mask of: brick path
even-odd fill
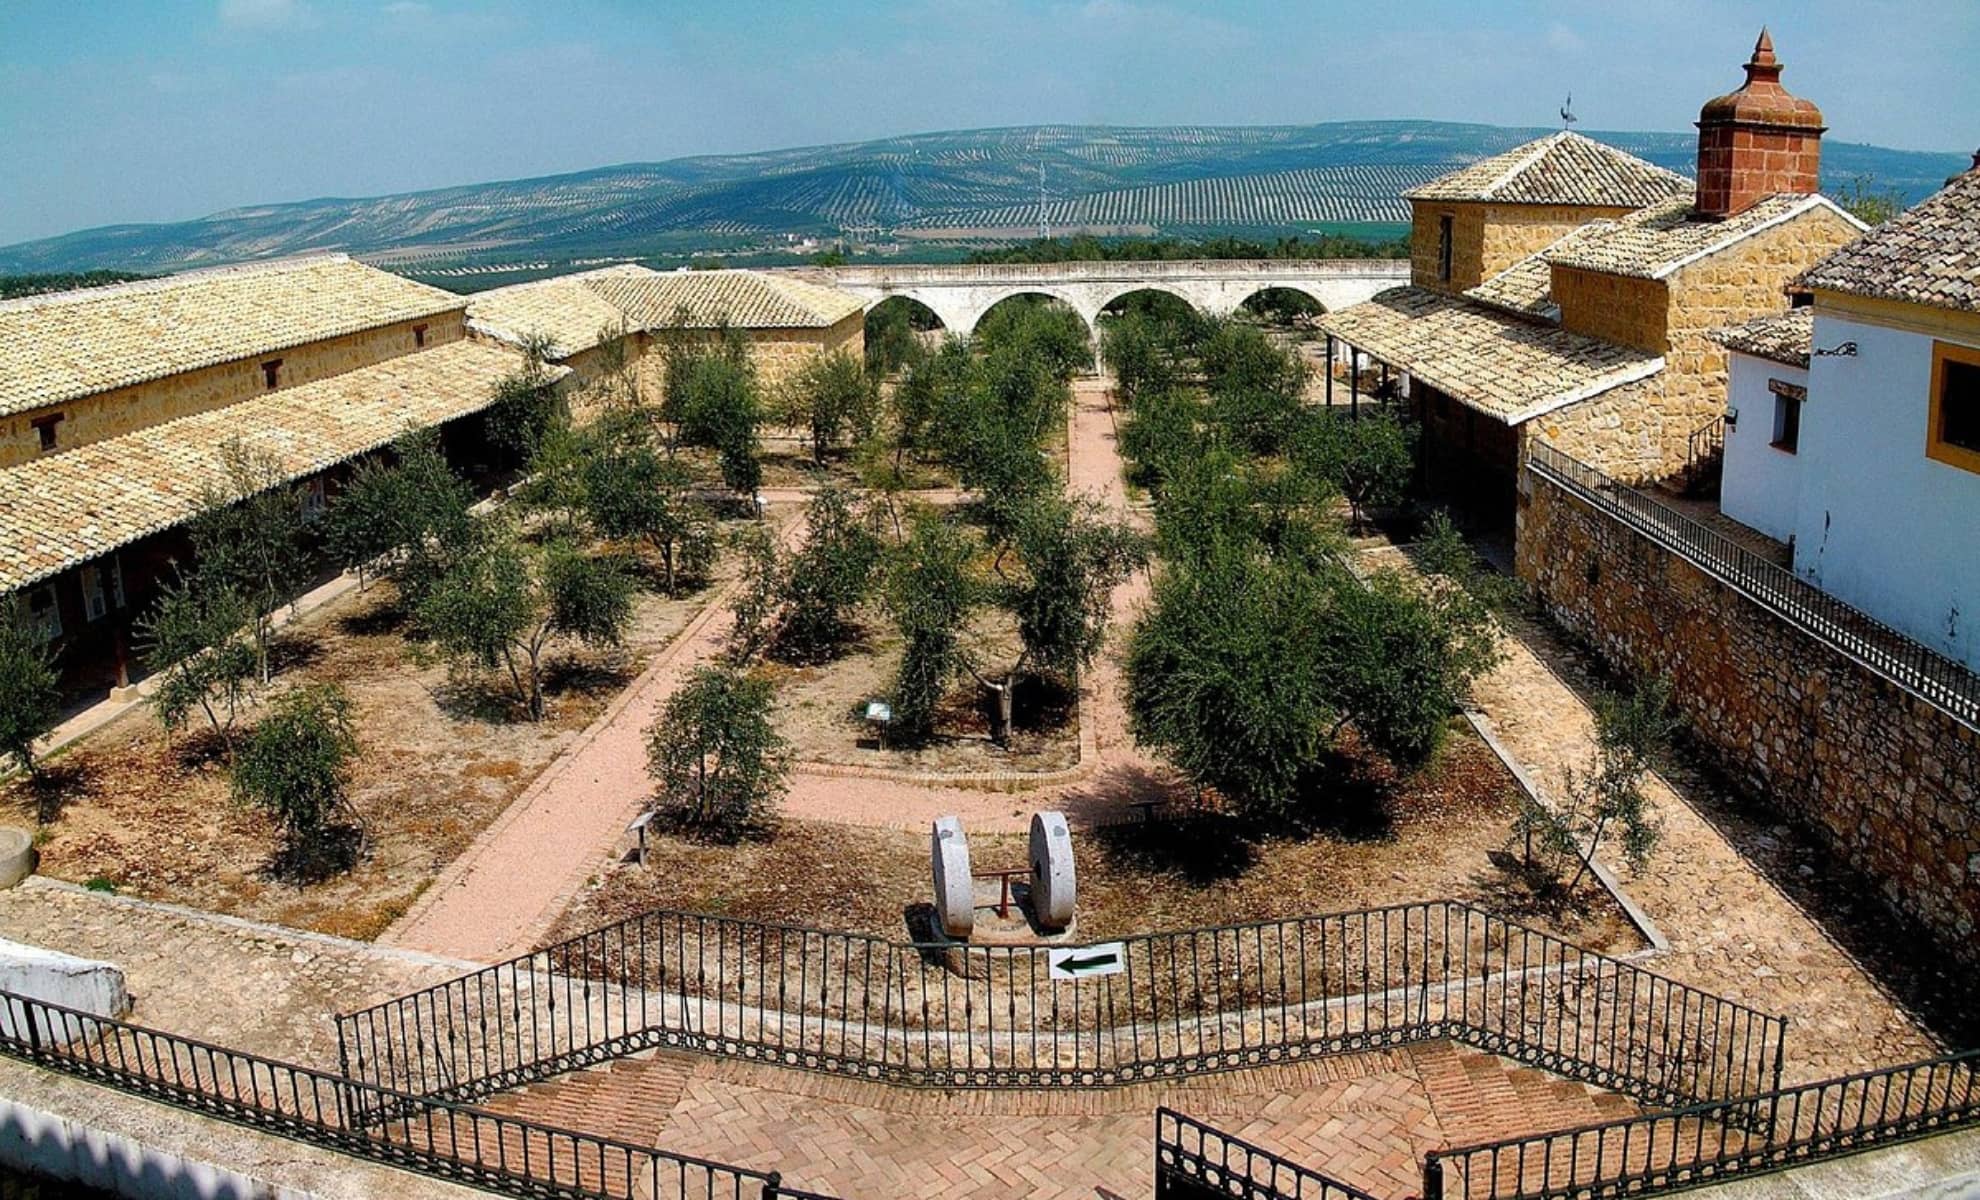
[[[1593,1122],[1637,1112],[1632,1102],[1473,1050],[1439,1042],[1386,1051],[1342,1055],[1293,1066],[1100,1092],[925,1092],[660,1052],[568,1075],[489,1099],[483,1106],[550,1124],[578,1124],[677,1152],[777,1169],[795,1184],[845,1197],[1034,1197],[1046,1200],[1152,1194],[1152,1110],[1162,1103],[1379,1196],[1414,1196],[1420,1184],[1420,1155],[1432,1148]]]

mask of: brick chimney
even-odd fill
[[[1780,84],[1782,66],[1776,58],[1769,33],[1763,27],[1749,63],[1745,64],[1746,83],[1736,91],[1705,103],[1697,124],[1699,129],[1696,212],[1703,217],[1722,218],[1738,214],[1764,198],[1779,193],[1809,194],[1818,190],[1821,133],[1826,130],[1817,105],[1788,93]]]

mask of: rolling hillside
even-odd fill
[[[1288,127],[1037,127],[922,134],[861,143],[605,167],[580,173],[364,199],[325,199],[235,209],[187,222],[106,227],[0,248],[0,273],[97,269],[159,271],[320,249],[348,250],[417,272],[476,264],[493,267],[764,244],[782,236],[857,234],[923,242],[1025,238],[1037,232],[1042,163],[1046,217],[1055,232],[1160,233],[1193,236],[1235,231],[1296,233],[1322,226],[1406,221],[1401,191],[1464,163],[1497,153],[1546,130],[1397,120]],[[1967,163],[1963,155],[1914,153],[1834,142],[1825,145],[1826,184],[1837,188],[1864,174],[1913,203]],[[1674,169],[1689,170],[1695,143],[1688,133],[1595,133],[1599,138]]]

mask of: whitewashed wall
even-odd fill
[[[1726,423],[1721,507],[1725,514],[1784,543],[1795,533],[1801,482],[1801,456],[1775,448],[1772,443],[1776,398],[1768,387],[1770,379],[1807,387],[1808,370],[1741,353],[1729,354],[1728,408],[1737,411],[1737,422]],[[1804,405],[1804,440],[1810,407]]]
[[[1854,357],[1818,356],[1811,361],[1808,402],[1802,416],[1795,566],[1803,577],[1942,652],[1980,669],[1980,475],[1926,458],[1932,343],[1929,337],[1817,312],[1812,343],[1818,350],[1854,340],[1858,351]]]

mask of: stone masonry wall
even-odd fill
[[[1748,238],[1725,251],[1683,267],[1669,277],[1670,309],[1667,324],[1665,407],[1673,420],[1667,432],[1667,451],[1682,456],[1685,434],[1723,414],[1727,396],[1728,360],[1726,348],[1706,336],[1709,330],[1740,324],[1763,313],[1783,311],[1789,304],[1783,288],[1803,271],[1862,234],[1858,228],[1831,209],[1818,207]]]
[[[362,368],[418,351],[413,326],[425,326],[425,347],[432,348],[466,337],[462,312],[445,312],[418,320],[399,323],[177,375],[0,418],[0,469],[36,458],[41,452],[32,419],[56,411],[64,417],[56,429],[58,450],[65,450],[267,394],[261,362],[281,358],[280,385],[284,389]]]
[[[1664,383],[1661,375],[1617,387],[1587,400],[1546,413],[1522,425],[1521,464],[1523,468],[1530,439],[1539,438],[1560,451],[1628,483],[1644,483],[1662,479],[1683,465],[1681,458],[1673,464],[1665,450],[1663,397]]]
[[[1947,953],[1971,967],[1980,963],[1980,734],[1839,654],[1676,555],[1593,510],[1561,488],[1529,471],[1521,478],[1517,573],[1569,629],[1592,644],[1609,664],[1632,677],[1661,672],[1672,680],[1675,701],[1696,739],[1746,791],[1815,832],[1838,856],[1863,873],[1890,906],[1934,934]]]
[[[1567,330],[1659,354],[1666,352],[1670,301],[1667,285],[1660,281],[1556,265],[1552,270],[1552,292],[1561,310],[1561,323]],[[1785,307],[1784,297],[1775,307]]]
[[[1615,207],[1551,205],[1499,205],[1474,202],[1412,201],[1411,267],[1412,285],[1448,293],[1461,293],[1532,253],[1539,251],[1577,227],[1597,218],[1618,216],[1632,210]],[[1453,217],[1452,270],[1449,282],[1439,279],[1440,218],[1446,214]]]

